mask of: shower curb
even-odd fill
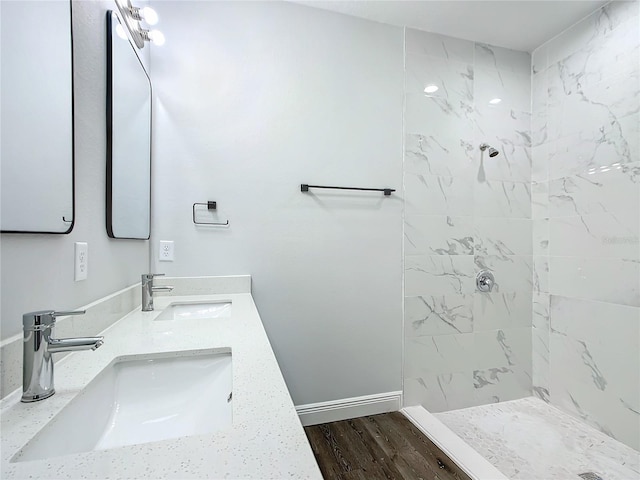
[[[510,480],[506,476],[463,440],[422,406],[411,406],[399,410],[403,415],[424,434],[469,476],[475,480]]]

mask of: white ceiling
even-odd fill
[[[422,30],[522,51],[530,52],[598,8],[608,2],[599,0],[541,0],[537,1],[521,0],[494,1],[476,0],[425,0],[421,1],[387,0],[291,0],[297,3],[346,14],[393,25],[412,27]]]

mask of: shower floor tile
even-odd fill
[[[640,479],[640,452],[635,450],[536,398],[531,397],[518,400],[433,414],[510,479],[561,480],[581,480],[580,474],[593,472],[604,480],[631,480]]]

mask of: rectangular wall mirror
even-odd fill
[[[148,239],[150,234],[151,154],[151,82],[134,46],[129,42],[125,27],[117,13],[110,11],[107,14],[107,205],[106,224],[108,235],[113,238]]]
[[[71,7],[70,0],[32,1],[4,1],[0,1],[2,67],[1,72],[1,146],[0,150],[1,180],[1,204],[0,225],[2,232],[25,233],[69,233],[73,227],[74,205],[73,90]]]

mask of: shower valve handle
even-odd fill
[[[492,272],[488,270],[482,270],[477,274],[476,279],[476,284],[479,291],[487,293],[491,292],[495,282],[494,276]]]

